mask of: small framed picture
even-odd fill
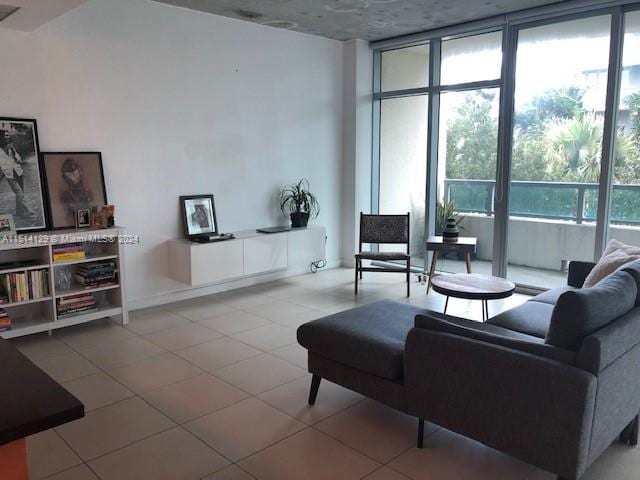
[[[190,238],[202,235],[217,235],[218,231],[215,210],[214,199],[213,195],[208,194],[206,195],[197,195],[181,196],[180,199],[182,209],[185,237]]]
[[[114,215],[115,211],[115,205],[104,205],[101,210],[103,216],[103,220],[105,223],[107,228],[111,228],[115,226],[115,219]]]
[[[76,212],[76,228],[87,228],[91,226],[91,209],[78,209]]]
[[[106,228],[106,223],[103,214],[102,209],[95,206],[91,208],[90,219],[90,223],[92,228],[97,229],[102,229]]]
[[[73,228],[76,223],[76,210],[90,209],[96,206],[100,207],[107,204],[107,198],[103,173],[101,152],[45,152],[41,154],[43,171],[48,201],[48,211],[51,229]]]
[[[14,220],[13,215],[9,214],[0,214],[0,238],[5,238],[11,236],[16,236],[16,228]]]

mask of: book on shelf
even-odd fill
[[[11,330],[12,326],[12,320],[11,318],[4,309],[0,309],[0,332]]]
[[[84,264],[76,269],[74,277],[76,283],[87,288],[96,288],[96,287],[113,285],[117,284],[117,277],[118,271],[116,262],[112,260],[113,261],[107,261]]]
[[[53,262],[61,262],[68,261],[85,259],[86,255],[83,244],[65,244],[61,245],[52,247]]]
[[[21,272],[14,272],[0,275],[0,304],[17,303],[47,297],[50,295],[49,284],[49,269],[34,270]]]
[[[59,318],[68,315],[87,312],[96,310],[96,303],[94,295],[91,293],[83,293],[63,297],[57,300],[56,307],[57,314]]]

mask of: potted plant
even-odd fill
[[[436,231],[436,235],[442,235],[447,240],[452,241],[456,241],[459,235],[459,230],[464,228],[460,224],[464,218],[464,216],[458,215],[455,209],[455,204],[453,200],[438,202],[437,206]]]
[[[316,197],[309,191],[310,186],[307,179],[303,178],[298,183],[284,187],[281,191],[280,196],[280,206],[283,216],[289,214],[293,228],[306,227],[309,219],[317,217],[320,210]]]

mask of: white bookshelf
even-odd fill
[[[0,263],[17,262],[33,262],[33,264],[21,267],[0,268],[0,275],[37,270],[49,270],[49,296],[31,299],[22,302],[8,303],[0,305],[12,319],[12,329],[0,333],[2,338],[13,338],[43,332],[51,332],[56,329],[84,323],[103,318],[118,317],[120,322],[124,325],[128,324],[128,312],[126,306],[126,299],[124,261],[124,245],[118,240],[123,233],[121,226],[109,229],[95,230],[67,230],[29,233],[18,236],[18,242],[0,241]],[[116,284],[90,288],[86,288],[72,282],[71,288],[62,291],[56,288],[56,272],[60,269],[70,269],[72,279],[74,267],[88,263],[115,259],[118,273]],[[76,295],[82,293],[93,293],[98,307],[91,311],[58,317],[56,311],[56,301],[67,296]],[[86,258],[70,261],[54,262],[53,257],[53,247],[78,242],[84,243]]]

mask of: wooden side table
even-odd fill
[[[440,252],[450,252],[463,253],[465,258],[467,273],[471,273],[471,254],[475,254],[477,249],[477,237],[459,237],[457,242],[445,242],[442,236],[430,236],[427,241],[427,251],[434,251],[430,268],[428,284],[426,293],[428,294],[431,288],[436,269],[438,257]]]

